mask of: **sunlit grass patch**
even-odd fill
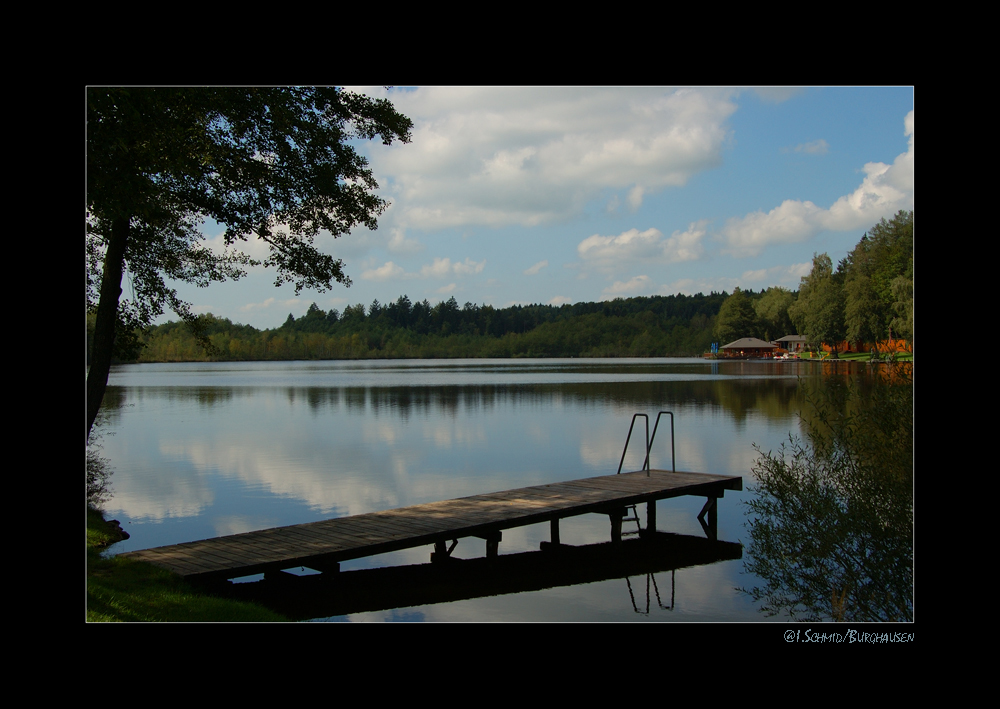
[[[114,529],[104,521],[100,513],[88,507],[87,542],[87,622],[251,622],[286,621],[285,617],[257,605],[205,595],[176,575],[150,564],[128,560],[117,557],[103,558],[100,553],[102,549],[119,539]]]

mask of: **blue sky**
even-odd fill
[[[454,296],[459,304],[557,304],[635,296],[797,286],[816,253],[827,252],[836,264],[879,219],[913,207],[913,87],[734,88],[428,87],[395,89],[351,88],[375,97],[387,97],[415,123],[410,144],[386,147],[377,141],[359,145],[380,185],[379,194],[391,202],[374,232],[361,228],[335,240],[324,234],[316,242],[321,249],[343,259],[353,285],[321,293],[274,286],[274,274],[257,268],[242,280],[201,289],[179,284],[178,291],[195,309],[261,328],[278,327],[290,313],[300,317],[313,301],[325,310],[353,304],[388,303],[403,295],[433,303]],[[209,245],[219,245],[220,227],[205,225]],[[246,251],[263,257],[255,244]]]

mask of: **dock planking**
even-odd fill
[[[558,544],[558,520],[591,512],[610,515],[612,541],[620,542],[622,520],[627,506],[687,495],[703,496],[709,499],[699,518],[710,512],[710,525],[703,524],[709,537],[715,538],[715,501],[727,490],[742,491],[742,477],[656,470],[642,471],[582,479],[496,492],[290,526],[273,528],[127,553],[123,557],[148,562],[194,580],[221,580],[303,566],[321,570],[335,570],[340,562],[434,543],[437,557],[447,556],[446,542],[466,537],[479,537],[487,540],[487,556],[496,555],[501,530],[545,522],[551,522],[553,543]],[[655,515],[648,515],[649,524],[655,532]]]

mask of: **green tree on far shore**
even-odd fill
[[[896,337],[912,340],[913,242],[913,211],[900,211],[890,220],[883,219],[869,230],[844,261],[845,293],[845,334],[849,341],[858,343],[885,340],[891,333]]]
[[[725,344],[744,337],[758,337],[757,315],[750,297],[737,286],[733,292],[722,304],[715,325],[714,334],[720,344]]]
[[[795,296],[789,290],[779,287],[773,287],[766,290],[754,303],[754,307],[762,340],[773,341],[787,335],[795,334],[794,326],[788,313],[789,309],[795,301]]]
[[[799,333],[806,337],[809,342],[815,345],[826,343],[833,351],[833,357],[837,358],[837,347],[845,338],[843,273],[839,270],[834,272],[830,257],[826,253],[814,255],[811,273],[801,279],[798,299],[789,309],[789,314]]]
[[[893,305],[895,314],[890,323],[894,334],[898,337],[913,341],[913,290],[912,265],[909,276],[905,275],[899,276],[892,281],[892,293],[895,300]]]

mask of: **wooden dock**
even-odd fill
[[[433,561],[446,559],[460,538],[475,537],[486,539],[487,558],[497,556],[502,530],[549,521],[552,545],[560,544],[559,519],[589,513],[608,514],[611,524],[611,541],[620,544],[627,507],[647,502],[647,533],[656,531],[654,501],[692,494],[708,498],[699,518],[708,538],[716,538],[716,500],[724,496],[725,490],[742,490],[742,477],[643,469],[643,471],[575,480],[479,495],[297,525],[269,529],[126,553],[122,557],[149,562],[196,581],[220,581],[259,573],[274,574],[300,565],[322,572],[337,572],[340,562],[434,543]]]

